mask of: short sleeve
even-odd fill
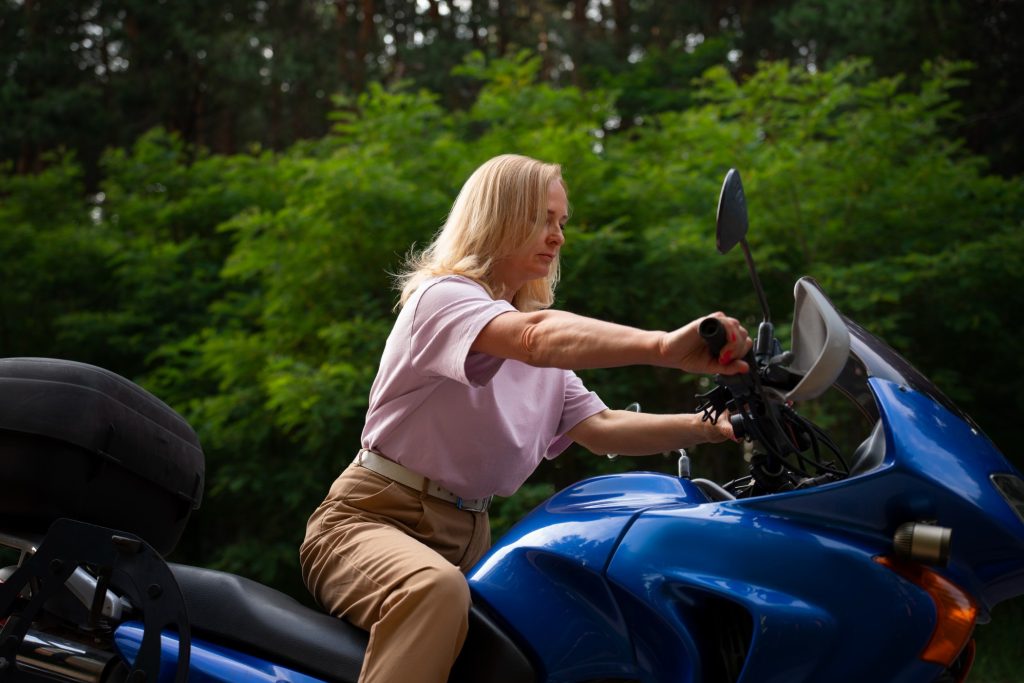
[[[567,432],[584,420],[608,408],[597,394],[586,389],[579,377],[574,372],[566,370],[565,375],[565,396],[561,418],[557,429],[557,433],[548,448],[546,458],[551,459],[562,453],[572,443],[572,439],[567,436]]]
[[[410,350],[411,365],[416,371],[426,376],[443,377],[471,386],[485,385],[500,368],[505,359],[471,352],[470,347],[484,326],[496,316],[516,309],[508,301],[492,299],[479,284],[461,277],[446,277],[427,283],[417,300],[411,327]]]

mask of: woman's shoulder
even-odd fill
[[[417,290],[416,294],[420,299],[429,292],[431,297],[440,296],[463,298],[463,297],[484,298],[491,298],[486,288],[476,280],[462,275],[454,274],[445,274],[432,277],[424,281]]]
[[[418,319],[430,318],[439,314],[456,316],[494,311],[514,310],[510,303],[500,299],[494,299],[489,291],[479,282],[466,276],[451,274],[444,274],[424,281],[407,303],[406,308],[411,308],[413,316]]]
[[[505,300],[495,300],[481,284],[468,277],[447,274],[426,280],[415,292],[403,309],[400,318],[405,317],[414,332],[426,324],[432,327],[466,323],[472,325],[474,320],[488,320],[499,313],[515,309]]]

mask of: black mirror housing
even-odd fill
[[[734,246],[744,240],[748,229],[748,217],[745,196],[739,172],[735,169],[730,169],[724,180],[719,199],[716,222],[716,246],[720,254],[724,254],[731,250]]]

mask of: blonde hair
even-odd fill
[[[430,245],[418,253],[409,253],[403,271],[397,277],[397,285],[401,292],[399,307],[404,305],[424,280],[440,275],[455,274],[476,280],[495,296],[491,280],[493,266],[499,259],[511,255],[544,229],[547,218],[547,201],[550,184],[557,179],[565,188],[560,166],[519,155],[508,154],[492,158],[477,168],[462,187],[445,222]],[[559,264],[556,257],[547,277],[529,281],[513,296],[512,304],[521,311],[531,311],[549,307],[553,302],[555,289],[559,276]]]

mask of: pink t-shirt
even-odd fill
[[[468,499],[495,494],[512,495],[544,458],[554,458],[572,443],[565,433],[586,418],[607,408],[598,396],[585,388],[575,373],[564,369],[535,367],[521,362],[469,351],[481,328],[499,314],[516,310],[508,301],[492,299],[478,283],[459,276],[443,276],[426,281],[405,304],[387,341],[371,393],[361,446],[378,452]]]

